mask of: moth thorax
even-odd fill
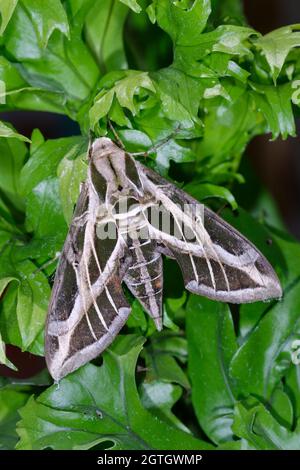
[[[106,137],[102,137],[97,139],[93,142],[91,149],[91,157],[96,165],[97,160],[120,152],[120,148],[116,146],[112,140]]]

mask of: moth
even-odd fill
[[[90,147],[87,180],[83,184],[56,273],[48,313],[45,338],[46,361],[51,374],[56,381],[93,359],[110,345],[127,320],[131,310],[122,287],[123,282],[154,321],[158,330],[162,329],[162,311],[163,277],[162,254],[175,259],[180,266],[186,289],[192,292],[215,300],[233,303],[245,303],[281,297],[282,291],[278,278],[270,264],[251,242],[209,209],[147,167],[137,161],[108,138],[97,138]]]

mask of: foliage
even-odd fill
[[[57,254],[61,249],[78,195],[81,181],[85,178],[89,128],[97,135],[109,135],[108,118],[113,123],[129,151],[144,151],[165,140],[146,162],[162,174],[176,179],[194,196],[209,203],[218,199],[236,209],[237,203],[231,192],[234,182],[243,182],[243,176],[239,174],[241,158],[248,143],[254,136],[271,132],[273,138],[295,136],[295,114],[299,112],[300,57],[299,52],[300,38],[299,25],[287,26],[263,36],[248,26],[239,2],[231,0],[154,0],[150,1],[120,0],[2,0],[0,4],[1,24],[0,80],[6,85],[1,88],[1,110],[31,110],[61,113],[78,122],[82,135],[45,141],[39,130],[33,132],[30,141],[5,122],[0,123],[0,362],[13,367],[5,355],[5,344],[12,344],[38,355],[43,355],[43,330]],[[284,296],[280,302],[258,303],[237,308],[185,293],[177,266],[170,260],[165,261],[164,331],[159,334],[137,301],[123,333],[103,355],[103,363],[89,364],[62,380],[59,387],[49,384],[49,378],[34,378],[27,383],[2,380],[0,390],[0,448],[37,449],[82,449],[99,448],[128,449],[299,449],[300,387],[300,368],[292,362],[293,346],[300,333],[300,245],[286,234],[259,222],[241,208],[237,217],[228,209],[221,214],[238,228],[263,251],[279,274],[284,288]]]

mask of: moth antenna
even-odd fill
[[[216,210],[217,215],[221,215],[221,214],[223,211],[228,205],[227,201],[226,203],[223,203],[217,211]]]
[[[157,150],[165,145],[179,132],[180,128],[180,126],[178,126],[170,135],[163,139],[158,142],[145,152],[140,152],[132,153],[129,155],[136,156],[144,156],[146,157],[153,153],[156,153]]]
[[[110,119],[108,119],[108,123],[109,127],[113,134],[119,146],[124,150],[126,150],[125,147],[125,146],[121,139],[119,135],[112,124]]]
[[[89,147],[91,146],[94,139],[94,136],[92,131],[90,128],[89,133]]]
[[[89,139],[88,150],[87,155],[89,161],[91,158],[92,146],[93,142],[95,139],[95,135],[91,129],[89,131]]]
[[[60,257],[61,253],[62,252],[57,252],[54,257],[50,260],[46,262],[41,266],[32,272],[29,277],[33,278],[35,275],[42,271],[46,268],[52,264]]]

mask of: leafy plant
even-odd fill
[[[129,151],[145,151],[160,142],[165,141],[145,162],[167,177],[173,177],[194,196],[209,203],[229,204],[234,211],[238,205],[232,193],[248,177],[239,173],[242,156],[249,141],[256,135],[271,133],[273,138],[296,136],[295,116],[299,111],[300,82],[299,25],[285,27],[264,36],[248,26],[239,3],[231,0],[138,0],[2,0],[0,4],[1,22],[1,46],[0,69],[2,110],[34,110],[64,114],[79,124],[82,135],[46,141],[37,128],[29,139],[19,134],[8,122],[0,122],[0,363],[14,367],[6,357],[4,344],[12,344],[38,355],[43,355],[43,330],[57,256],[62,246],[81,184],[85,177],[89,129],[97,135],[110,134],[108,119],[112,122]],[[62,380],[58,390],[45,374],[24,382],[2,379],[0,386],[0,410],[1,448],[36,449],[83,449],[98,448],[133,449],[300,449],[300,368],[295,363],[295,343],[300,333],[300,245],[287,234],[267,224],[240,208],[237,216],[228,208],[221,213],[262,250],[279,274],[285,292],[281,302],[259,303],[235,308],[186,293],[176,265],[171,260],[165,260],[164,331],[159,334],[137,301],[122,334],[95,364],[89,364]]]

